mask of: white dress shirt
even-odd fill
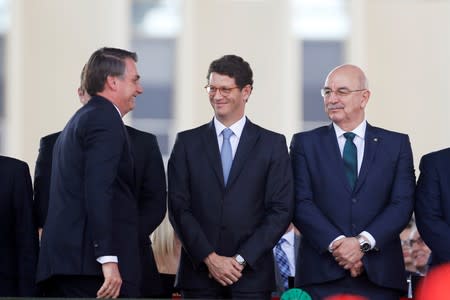
[[[232,130],[233,134],[230,138],[230,142],[232,150],[232,158],[234,159],[235,154],[237,149],[242,132],[246,122],[246,119],[245,114],[241,119],[236,122],[229,127],[228,128]],[[223,138],[222,131],[227,127],[224,125],[214,117],[214,124],[216,132],[219,148],[220,152],[221,151],[223,142]]]
[[[357,164],[358,176],[360,171],[363,159],[364,154],[365,140],[365,134],[367,125],[367,121],[365,120],[355,128],[352,132],[356,135],[353,141],[357,149]],[[343,151],[346,140],[344,136],[345,131],[340,128],[337,124],[333,123],[333,125],[336,135],[339,146],[341,157],[343,156]],[[376,242],[374,238],[370,233],[366,231],[361,231],[360,235],[367,239],[372,249],[376,246]],[[334,241],[338,240],[346,236],[341,235],[334,239],[330,244],[330,248]]]

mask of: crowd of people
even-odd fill
[[[244,111],[253,91],[253,72],[248,62],[236,55],[226,55],[211,62],[207,72],[205,88],[214,116],[204,125],[178,133],[167,167],[167,183],[162,157],[154,135],[124,125],[122,118],[134,108],[136,97],[143,93],[138,70],[136,53],[121,49],[104,47],[94,52],[83,68],[78,93],[82,105],[68,122],[62,131],[42,138],[35,169],[34,196],[28,166],[23,161],[0,156],[1,229],[5,246],[0,247],[0,296],[31,296],[87,298],[143,297],[210,299],[272,299],[295,287],[312,299],[326,299],[339,294],[357,295],[366,299],[384,300],[413,297],[416,284],[433,267],[450,261],[450,239],[446,239],[450,228],[450,187],[449,182],[450,148],[425,155],[420,162],[420,175],[416,185],[412,151],[408,135],[376,127],[366,121],[365,110],[371,95],[366,76],[361,68],[346,63],[330,71],[321,90],[325,112],[331,121],[330,125],[295,134],[288,149],[285,136],[251,122]]]

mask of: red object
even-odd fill
[[[447,263],[440,266],[434,268],[429,271],[425,278],[420,281],[418,285],[417,290],[414,296],[414,299],[419,300],[446,300],[450,299],[450,263]]]

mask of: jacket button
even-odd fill
[[[357,199],[356,198],[352,198],[352,202],[355,203],[357,203]]]

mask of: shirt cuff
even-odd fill
[[[97,258],[97,262],[99,262],[100,264],[111,263],[109,262],[118,263],[118,257],[116,256],[102,256]]]
[[[374,238],[370,233],[366,231],[363,231],[359,234],[362,236],[367,239],[367,240],[369,243],[371,247],[371,249],[375,248],[376,244],[376,240]]]
[[[337,237],[329,244],[328,249],[329,252],[332,253],[332,246],[335,241],[345,238],[347,236],[342,235],[340,235]]]

